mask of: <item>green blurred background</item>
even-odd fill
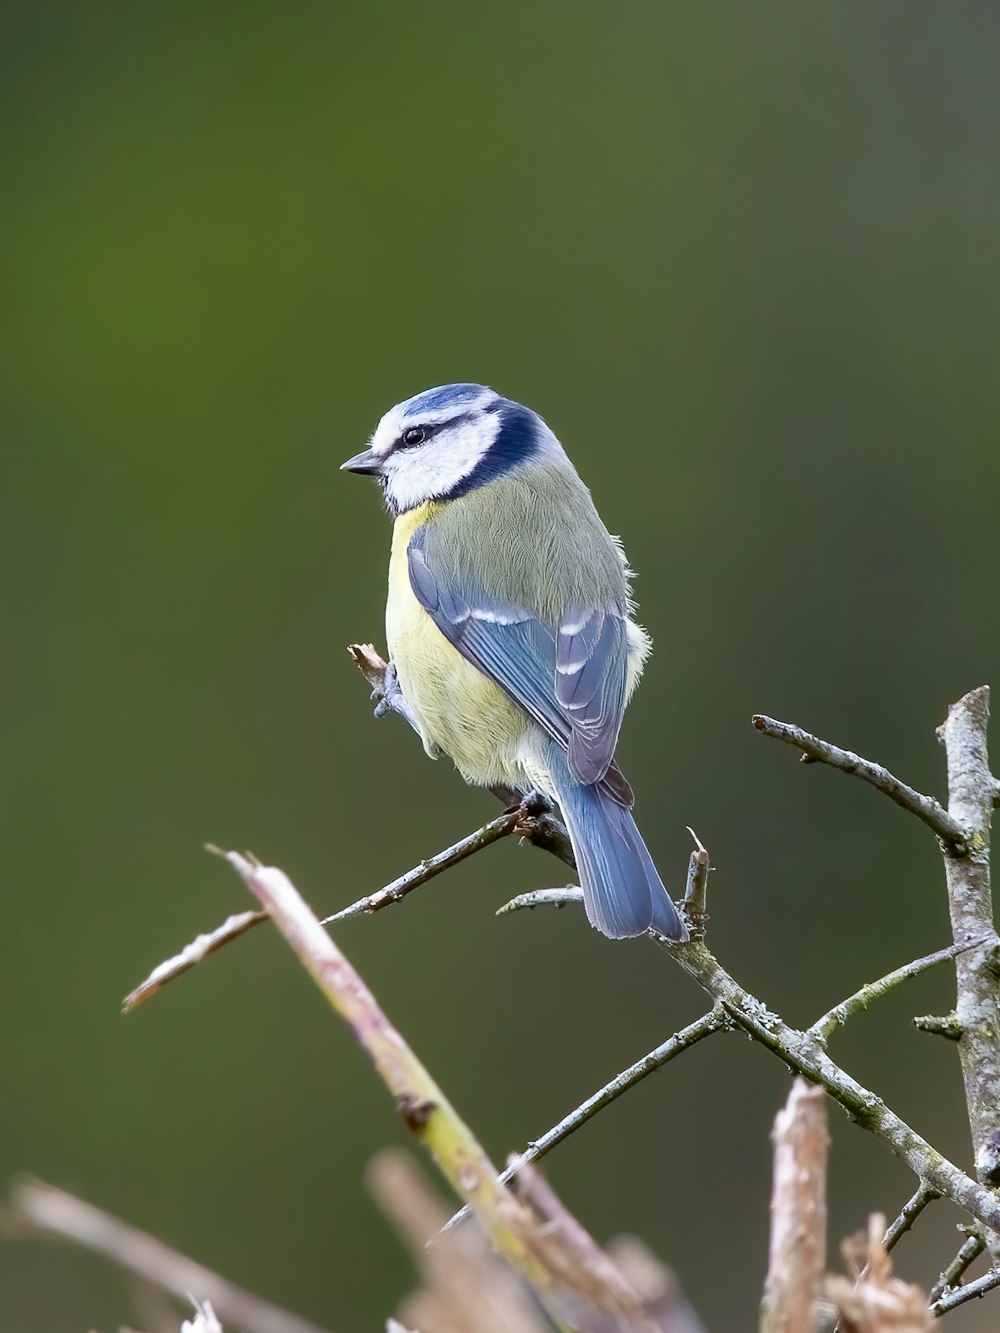
[[[337,473],[392,402],[441,381],[479,379],[541,410],[563,439],[640,574],[635,590],[657,647],[622,743],[643,826],[668,882],[680,887],[693,826],[713,851],[713,945],[737,976],[792,1020],[806,1021],[867,978],[948,940],[942,869],[932,838],[876,795],[754,736],[748,715],[766,709],[880,758],[919,786],[942,792],[942,756],[932,733],[951,698],[1000,676],[995,566],[998,482],[998,9],[981,4],[655,4],[71,4],[7,6],[2,45],[3,442],[3,879],[0,1171],[29,1170],[88,1197],[336,1331],[378,1328],[412,1273],[363,1187],[368,1157],[406,1134],[363,1058],[272,931],[250,936],[126,1020],[119,999],[160,958],[248,902],[242,886],[201,844],[244,845],[287,868],[318,909],[335,910],[491,816],[496,806],[422,751],[398,720],[376,724],[345,643],[381,635],[388,530],[374,486]],[[513,891],[561,881],[554,861],[506,843],[474,859],[395,911],[341,928],[337,937],[498,1159],[705,1007],[693,984],[642,943],[610,946],[570,913],[493,919]],[[635,1091],[551,1158],[553,1181],[598,1237],[635,1230],[676,1267],[713,1333],[752,1327],[765,1262],[770,1123],[788,1084],[779,1062],[734,1036],[703,1046]],[[958,1161],[970,1158],[954,1050],[913,1032],[909,1015],[948,1008],[953,981],[942,970],[914,984],[838,1038],[835,1053]],[[136,1318],[123,1277],[70,1248],[18,1244],[0,1249],[0,1327],[30,1333],[114,1328]],[[834,1111],[830,1250],[876,1206],[893,1214],[912,1188],[909,1174]],[[903,1274],[928,1282],[955,1248],[957,1215],[939,1207],[898,1252]],[[950,1317],[966,1333],[998,1326],[989,1304]]]

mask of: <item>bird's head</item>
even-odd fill
[[[375,476],[382,487],[388,508],[395,516],[430,500],[452,500],[541,454],[563,454],[560,446],[539,415],[479,384],[453,384],[424,391],[392,408],[383,416],[371,438],[369,448],[341,464],[343,470]]]

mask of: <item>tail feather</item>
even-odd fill
[[[629,809],[616,802],[613,797],[597,784],[587,786],[572,783],[567,773],[565,782],[558,782],[558,795],[575,853],[588,919],[597,930],[612,939],[636,937],[652,928],[672,940],[687,940],[686,930],[658,874]]]

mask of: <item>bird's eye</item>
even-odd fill
[[[425,428],[417,426],[409,428],[402,433],[401,442],[405,447],[413,447],[421,444],[427,439],[427,432]]]

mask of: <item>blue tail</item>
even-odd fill
[[[673,941],[683,941],[689,936],[658,874],[629,809],[616,802],[599,784],[587,785],[574,784],[567,773],[554,772],[558,798],[569,831],[577,863],[589,923],[611,939],[636,937],[652,928]]]

